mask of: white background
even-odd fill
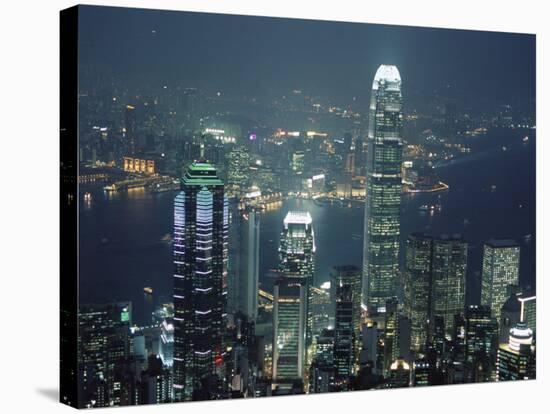
[[[58,113],[59,57],[58,40],[59,10],[74,5],[69,1],[53,0],[31,1],[2,1],[0,21],[1,40],[0,59],[0,268],[0,411],[4,413],[21,412],[68,412],[72,409],[57,403],[58,375],[58,223]],[[247,0],[223,1],[207,0],[103,1],[98,4],[318,19],[537,33],[537,212],[537,253],[538,327],[537,380],[528,382],[468,385],[262,399],[110,409],[100,411],[123,414],[127,412],[190,413],[236,410],[247,413],[313,412],[422,412],[469,413],[488,412],[548,412],[545,406],[550,390],[544,374],[548,372],[548,364],[545,360],[546,334],[543,318],[548,309],[543,300],[548,294],[548,287],[543,281],[549,268],[547,259],[549,222],[548,209],[549,150],[547,145],[549,81],[542,78],[543,69],[549,76],[550,33],[550,11],[544,0],[488,1],[457,0],[450,2],[439,0],[430,1],[366,0],[353,2],[344,0],[322,2]]]

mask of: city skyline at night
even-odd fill
[[[532,35],[87,6],[79,6],[78,169],[76,200],[80,233],[78,319],[79,356],[74,377],[79,391],[69,404],[84,408],[518,380],[536,378],[535,175],[535,39]]]

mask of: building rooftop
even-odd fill
[[[309,212],[305,211],[289,211],[284,219],[284,225],[288,227],[288,224],[304,224],[308,225],[312,224],[312,218]]]
[[[197,162],[190,165],[186,172],[181,181],[183,185],[223,185],[222,180],[217,176],[217,171],[211,164],[203,162]]]
[[[381,65],[378,69],[375,75],[373,82],[373,89],[378,89],[378,85],[380,81],[395,82],[401,82],[400,74],[398,68],[394,65]]]

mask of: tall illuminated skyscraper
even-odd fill
[[[376,72],[372,86],[372,92],[369,112],[366,193],[363,262],[363,273],[364,279],[363,302],[371,309],[376,310],[385,306],[385,302],[395,295],[396,283],[398,272],[398,258],[400,238],[400,219],[402,184],[401,179],[402,155],[402,129],[403,125],[401,79],[397,67],[390,65],[381,65]]]
[[[406,258],[405,263],[407,306],[408,313],[411,321],[411,350],[416,353],[422,353],[428,338],[428,327],[430,316],[430,303],[432,279],[432,262],[433,238],[427,235],[415,233],[408,237],[406,245]]]
[[[228,204],[223,182],[219,179],[216,169],[207,163],[194,163],[188,169],[181,181],[181,190],[174,201],[174,319],[174,342],[173,373],[174,400],[179,401],[192,399],[194,391],[204,391],[206,387],[211,394],[223,389],[225,349],[223,335],[225,324],[224,320],[228,253]]]
[[[520,249],[519,245],[513,240],[497,240],[493,239],[485,243],[484,247],[482,273],[481,300],[481,304],[490,307],[493,315],[499,321],[501,309],[509,296],[508,285],[517,285],[519,280],[519,271]]]
[[[462,313],[465,307],[465,293],[467,262],[467,244],[460,235],[443,235],[434,240],[433,249],[433,269],[431,311],[433,318],[438,317],[442,318],[445,336],[450,339],[453,335],[453,327],[455,315]]]
[[[279,253],[279,270],[284,277],[300,278],[303,282],[307,292],[306,311],[307,318],[306,333],[306,350],[312,343],[312,339],[313,317],[311,304],[313,300],[314,270],[315,258],[315,245],[314,232],[312,224],[312,218],[309,212],[299,211],[289,211],[284,219],[280,242]]]

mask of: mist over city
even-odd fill
[[[78,371],[78,407],[114,406],[534,379],[536,374],[535,175],[535,35],[167,11],[80,6],[78,36],[78,108],[79,348]]]

